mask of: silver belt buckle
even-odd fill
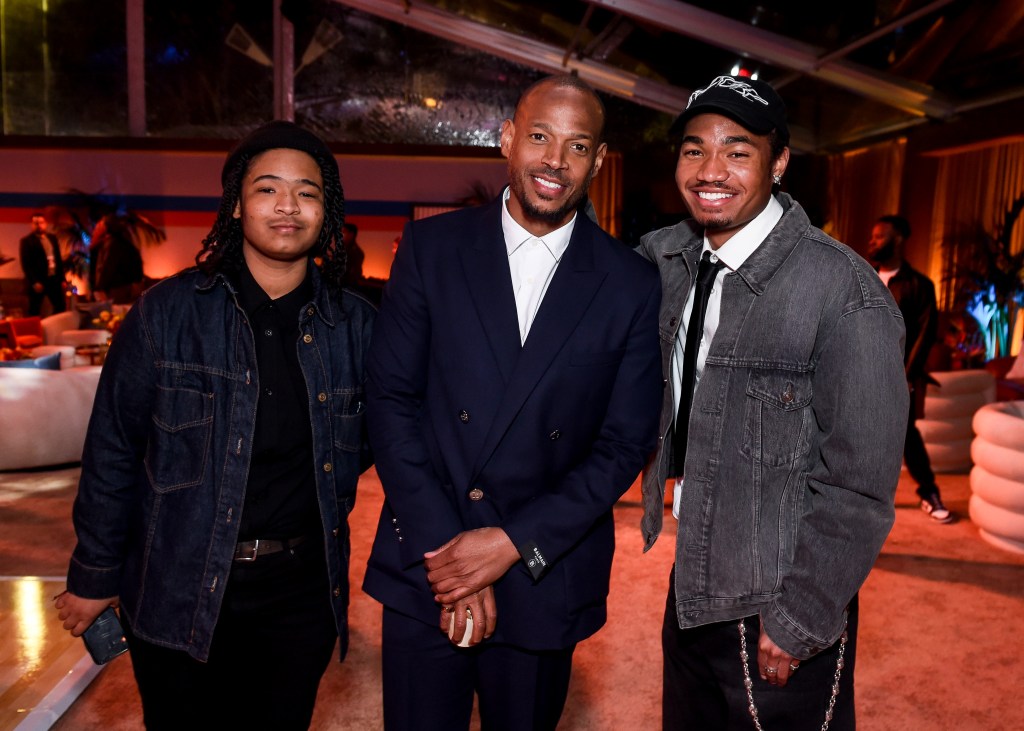
[[[236,556],[234,560],[241,561],[250,562],[256,560],[259,550],[260,538],[253,541],[252,551],[250,555]]]

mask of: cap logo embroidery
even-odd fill
[[[706,87],[693,92],[687,102],[687,110],[699,96],[713,88],[719,86],[725,89],[734,91],[749,100],[756,101],[766,106],[769,106],[769,102],[760,96],[752,86],[744,82],[738,81],[728,76],[720,76],[716,78]]]

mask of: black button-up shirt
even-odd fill
[[[253,448],[239,536],[240,541],[256,539],[283,539],[318,533],[320,523],[314,475],[312,434],[306,386],[297,355],[300,310],[314,297],[309,271],[297,289],[272,301],[254,279],[246,266],[235,278],[239,303],[247,315],[254,338],[260,390],[255,425]]]

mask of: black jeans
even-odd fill
[[[911,390],[910,410],[904,448],[904,461],[908,471],[918,486],[917,493],[919,497],[924,498],[929,495],[938,493],[934,473],[930,465],[930,460],[920,432],[916,425],[916,416],[919,411],[916,405],[917,398],[923,397],[923,393],[919,395],[915,390],[926,388],[922,385]]]
[[[738,621],[721,622],[683,630],[678,627],[673,572],[662,631],[663,659],[663,728],[667,731],[749,731],[754,728],[748,705],[741,660]],[[837,664],[839,642],[810,659],[803,661],[783,689],[761,680],[757,666],[757,652],[760,623],[757,615],[745,618],[749,673],[753,684],[752,691],[760,722],[765,731],[819,731],[825,719]],[[854,731],[855,718],[853,677],[856,651],[857,601],[856,596],[850,605],[843,668],[829,731]]]
[[[126,625],[133,668],[140,692],[146,728],[151,730],[232,729],[279,731],[309,728],[320,680],[326,670],[337,641],[337,631],[330,600],[329,585],[321,541],[308,540],[292,550],[260,557],[252,563],[235,562],[216,627],[208,663],[199,662],[184,652],[154,645],[134,636]]]

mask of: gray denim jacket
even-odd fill
[[[759,614],[769,636],[787,652],[802,660],[833,644],[842,632],[846,607],[866,578],[894,521],[894,497],[900,471],[908,410],[908,391],[903,368],[904,323],[894,300],[871,267],[853,251],[812,226],[802,208],[785,194],[777,195],[785,213],[768,237],[737,271],[724,277],[720,322],[693,400],[676,550],[677,614],[683,628]],[[703,230],[690,219],[645,235],[636,250],[660,268],[663,290],[660,325],[664,374],[668,374],[681,315],[703,243]],[[670,471],[674,397],[666,379],[658,451],[645,468],[643,478],[645,551],[653,545],[663,527],[665,481]]]

